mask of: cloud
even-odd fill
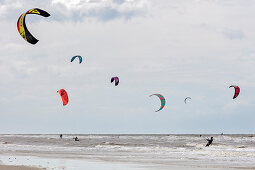
[[[101,21],[107,21],[118,18],[122,18],[129,19],[137,16],[141,16],[145,14],[146,12],[146,8],[148,4],[147,1],[143,0],[107,0],[109,1],[103,0],[86,0],[88,1],[80,0],[73,1],[65,0],[53,0],[52,2],[52,6],[60,13],[65,17],[61,18],[64,20],[80,20],[80,21],[87,18],[95,18]]]
[[[4,0],[0,5],[0,19],[13,19],[18,18],[17,12],[21,13],[33,8],[37,7],[47,11],[51,14],[51,19],[59,21],[68,21],[75,22],[79,21],[80,22],[86,19],[95,19],[99,21],[107,21],[119,18],[128,19],[145,15],[147,11],[149,4],[147,0],[51,0],[46,0],[42,1],[36,0]]]
[[[241,39],[245,38],[245,34],[240,30],[226,30],[222,32],[227,38],[234,40],[243,40]]]
[[[0,88],[0,108],[5,117],[0,123],[0,128],[7,127],[11,131],[15,132],[17,126],[10,119],[23,120],[25,125],[36,124],[40,127],[48,125],[44,132],[53,133],[58,126],[57,121],[63,121],[71,127],[76,120],[77,127],[76,132],[85,133],[101,132],[138,133],[169,133],[169,129],[176,129],[171,133],[194,133],[198,131],[208,132],[208,127],[201,126],[199,122],[212,122],[211,127],[223,126],[225,120],[234,121],[238,119],[247,120],[255,120],[253,112],[255,77],[254,73],[255,55],[254,43],[255,39],[253,18],[255,14],[253,5],[240,1],[241,5],[221,5],[215,1],[205,0],[200,2],[189,0],[184,1],[172,0],[86,0],[66,1],[34,0],[6,0],[0,2],[0,28],[2,33],[0,37],[0,75],[1,79]],[[35,7],[39,7],[49,12],[52,17],[45,18],[34,15],[27,19],[29,30],[39,41],[36,45],[32,45],[23,40],[16,28],[17,19],[21,13]],[[162,93],[166,99],[166,107],[160,113],[155,115],[154,111],[159,105],[158,101],[148,97],[151,93]],[[70,96],[70,102],[67,107],[62,108],[60,99],[56,92],[61,88],[65,88]],[[233,100],[233,90],[228,88],[232,83],[240,86],[241,92],[237,99]],[[71,57],[75,55],[83,55],[83,63],[70,62]],[[120,76],[120,84],[116,87],[109,82],[112,76]],[[112,126],[106,132],[105,117]],[[186,106],[183,101],[189,95],[192,99]],[[41,133],[32,128],[25,133]],[[246,117],[238,116],[243,114],[243,108],[247,112]],[[70,131],[68,127],[63,125],[63,131]],[[244,129],[253,130],[243,123]],[[233,125],[226,126],[230,132]],[[113,123],[118,121],[122,126]],[[225,117],[223,122],[220,116]],[[132,122],[132,131],[129,123]]]

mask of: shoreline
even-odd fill
[[[2,165],[1,163],[0,168],[0,170],[43,170],[40,168],[33,167],[29,166],[17,165]]]
[[[73,140],[74,135],[66,135],[61,139],[56,135],[0,135],[0,163],[4,165],[21,166],[28,166],[30,169],[34,167],[38,169],[74,169],[121,170],[125,169],[132,170],[152,170],[157,169],[161,170],[174,169],[182,170],[187,169],[211,170],[234,169],[254,169],[255,153],[255,138],[251,138],[246,135],[233,135],[215,136],[215,143],[210,147],[204,147],[205,143],[205,139],[196,135],[151,135],[153,136],[135,135],[130,136],[122,135],[78,135],[80,140],[79,143]]]
[[[187,169],[194,170],[222,170],[226,169],[231,170],[242,169],[244,168],[240,167],[231,167],[216,165],[199,163],[183,162],[182,163],[173,160],[166,163],[159,164],[159,163],[132,162],[128,161],[110,160],[89,159],[83,158],[59,158],[55,157],[33,156],[15,155],[0,155],[0,159],[2,164],[0,166],[0,170],[31,170],[54,169],[77,169],[77,170],[81,169],[85,169],[110,170],[114,169],[117,170],[121,170],[125,169],[130,170],[153,170],[157,169],[162,170],[183,170]],[[251,168],[247,167],[243,169],[253,169]]]

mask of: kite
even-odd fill
[[[68,94],[67,93],[64,89],[59,89],[61,90],[57,91],[57,94],[58,92],[61,97],[63,104],[63,106],[67,105],[69,100],[68,98]]]
[[[119,78],[117,77],[112,77],[111,80],[111,84],[114,80],[115,81],[115,85],[116,87],[119,83]]]
[[[240,92],[240,88],[238,86],[232,85],[228,88],[234,87],[235,89],[235,95],[234,93],[233,99],[234,99],[238,96]]]
[[[17,22],[17,27],[18,31],[23,38],[23,39],[32,44],[36,44],[39,40],[36,39],[28,30],[26,26],[26,24],[25,19],[27,14],[35,14],[40,15],[44,17],[48,17],[51,15],[45,11],[38,8],[33,8],[35,9],[32,9],[22,14],[19,18]]]
[[[159,108],[160,109],[154,112],[157,112],[163,109],[165,105],[165,101],[166,102],[164,97],[160,94],[153,94],[151,95],[150,96],[150,97],[154,95],[156,95],[158,98],[159,96],[159,98],[161,101],[161,107]]]
[[[184,101],[186,105],[186,100],[188,99],[192,99],[190,97],[186,97]]]
[[[79,64],[83,63],[82,62],[82,57],[78,55],[73,57],[72,57],[71,61],[72,63],[74,59],[78,57],[79,59]]]

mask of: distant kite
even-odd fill
[[[116,87],[119,83],[119,78],[117,77],[112,77],[111,80],[111,84],[114,80],[115,81],[115,85]]]
[[[187,99],[192,99],[190,97],[186,97],[184,101],[186,103],[184,104],[188,104],[186,102]]]
[[[158,109],[160,110],[154,111],[157,112],[163,109],[165,105],[165,101],[166,102],[164,97],[162,96],[164,95],[158,94],[154,94],[150,95],[150,97],[154,95],[158,97],[159,97],[159,98],[161,102],[161,107]]]
[[[68,94],[67,93],[64,89],[59,89],[61,90],[57,91],[57,94],[58,92],[61,97],[63,104],[63,106],[67,105],[69,100],[68,98]]]
[[[82,62],[82,57],[78,55],[73,57],[72,57],[71,61],[72,63],[74,59],[78,57],[79,59],[79,64],[83,63]]]
[[[17,23],[17,27],[18,31],[23,38],[24,39],[28,42],[32,44],[36,44],[39,40],[36,39],[28,30],[26,26],[25,18],[27,14],[35,14],[40,15],[44,17],[48,17],[51,15],[45,11],[38,8],[33,8],[35,9],[32,9],[22,14],[19,18]]]
[[[240,92],[240,88],[238,86],[232,85],[228,88],[234,87],[235,89],[235,95],[234,93],[233,99],[234,99],[238,96]]]

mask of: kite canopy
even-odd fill
[[[82,57],[79,55],[72,57],[71,61],[72,63],[74,59],[78,57],[79,59],[79,64],[83,63],[82,62]]]
[[[234,93],[233,99],[234,99],[238,96],[240,92],[240,88],[239,87],[235,85],[232,85],[228,88],[234,87],[235,89],[235,95]]]
[[[28,30],[26,26],[26,24],[25,19],[27,14],[35,14],[40,15],[44,17],[48,17],[51,15],[45,11],[38,8],[33,8],[35,9],[32,9],[22,14],[19,18],[17,22],[17,27],[18,31],[23,38],[24,39],[28,42],[32,44],[36,44],[39,40],[36,39]]]
[[[186,97],[184,101],[186,105],[186,100],[188,99],[192,99],[190,97]]]
[[[164,97],[160,94],[153,94],[151,95],[150,96],[150,97],[154,95],[158,97],[159,97],[159,98],[161,101],[161,107],[159,108],[160,109],[154,112],[157,112],[163,109],[165,105],[165,101],[166,102]]]
[[[63,106],[67,105],[69,100],[68,98],[68,94],[67,93],[64,89],[59,89],[61,90],[57,91],[61,97],[63,104]]]
[[[111,84],[114,80],[115,81],[115,85],[116,87],[119,83],[119,78],[117,77],[112,77],[111,80]]]

